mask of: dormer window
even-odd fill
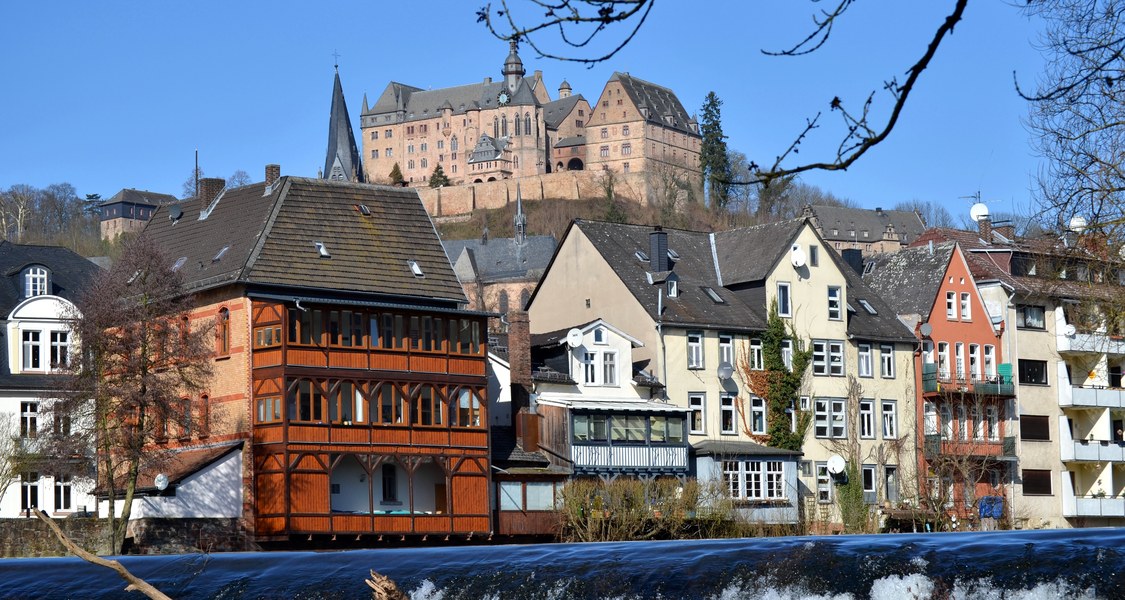
[[[38,266],[34,266],[27,269],[24,276],[25,286],[25,297],[33,297],[41,295],[45,295],[49,293],[49,271],[44,267]]]
[[[594,344],[607,344],[606,331],[603,327],[599,327],[594,330],[593,334]]]

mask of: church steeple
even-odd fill
[[[514,94],[522,78],[526,72],[522,62],[518,55],[518,43],[515,39],[510,42],[510,52],[504,63],[502,71],[509,94]]]
[[[519,183],[517,183],[517,203],[516,212],[513,221],[515,242],[517,246],[523,246],[526,240],[526,232],[527,218],[523,211],[522,202],[522,196],[520,190]]]
[[[361,183],[365,182],[362,164],[355,140],[343,93],[337,65],[335,75],[330,118],[327,153],[325,165],[321,177],[326,179],[343,180]]]

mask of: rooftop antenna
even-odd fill
[[[198,198],[200,194],[199,187],[199,172],[198,151],[197,147],[195,150],[195,164],[194,173],[195,197]]]

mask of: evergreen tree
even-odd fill
[[[812,356],[812,349],[805,349],[796,334],[778,314],[777,303],[775,299],[771,304],[766,330],[762,333],[762,345],[764,369],[764,393],[754,390],[768,402],[767,432],[769,436],[768,446],[790,450],[800,451],[811,419],[808,411],[801,410],[797,402],[803,376]],[[786,339],[792,346],[791,369],[786,366],[782,350]],[[787,410],[796,411],[796,431],[792,431],[791,418]]]
[[[722,130],[720,109],[722,102],[712,90],[706,97],[702,110],[700,160],[700,168],[704,186],[709,189],[710,206],[720,209],[725,208],[729,199],[729,183],[731,179],[731,169],[726,142]]]
[[[450,180],[446,175],[440,163],[435,166],[434,170],[429,179],[429,186],[432,188],[436,188],[450,185]],[[401,174],[399,176],[401,180]]]
[[[404,184],[405,180],[402,174],[399,164],[395,162],[389,176],[390,180],[393,185],[399,185]]]

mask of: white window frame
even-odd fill
[[[847,423],[846,400],[841,398],[813,398],[814,418],[814,436],[823,439],[832,439],[845,438],[847,434]]]
[[[828,373],[828,365],[827,340],[812,340],[812,355],[811,362],[813,375],[818,376],[826,376]]]
[[[584,379],[583,377],[584,385],[597,385],[597,352],[585,351],[581,360],[583,367]]]
[[[962,441],[968,441],[970,438],[970,432],[973,428],[969,418],[969,414],[965,402],[958,403],[959,439]]]
[[[971,321],[971,298],[969,292],[960,292],[960,319],[963,321]]]
[[[686,336],[687,344],[687,369],[704,369],[704,354],[703,345],[704,335],[702,331],[689,331]]]
[[[783,317],[792,317],[792,296],[790,283],[786,282],[777,282],[777,296],[778,316]]]
[[[989,380],[994,380],[997,374],[995,358],[995,347],[992,345],[985,345],[983,353],[984,369],[985,377]]]
[[[817,462],[815,465],[817,502],[823,504],[831,504],[833,497],[833,488],[831,475],[829,474],[826,462]]]
[[[873,369],[873,365],[872,348],[870,344],[862,343],[857,345],[857,352],[858,356],[857,367],[859,377],[870,378],[874,376]]]
[[[861,481],[865,504],[873,504],[877,502],[877,478],[877,466],[873,464],[865,464],[861,466]]]
[[[969,365],[969,376],[975,381],[982,381],[982,366],[980,352],[980,345],[976,344],[969,344],[969,351],[968,355]]]
[[[844,342],[837,340],[828,340],[828,359],[829,375],[842,377],[845,373],[844,346]]]
[[[768,428],[767,421],[767,413],[764,399],[752,394],[750,401],[751,409],[751,431],[755,434],[765,434]]]
[[[49,364],[50,368],[56,370],[65,368],[69,365],[70,357],[70,332],[66,330],[52,330],[50,333],[50,359]]]
[[[984,441],[986,433],[985,430],[986,425],[983,416],[980,404],[978,403],[973,403],[970,407],[970,418],[975,426],[973,428],[973,439],[976,441]]]
[[[731,334],[720,333],[718,337],[719,339],[719,357],[720,363],[725,362],[733,366],[735,365],[734,360],[734,336]]]
[[[828,319],[836,321],[842,320],[842,292],[840,286],[828,286],[827,291],[827,299]]]
[[[956,292],[952,291],[947,291],[946,296],[946,304],[947,320],[956,320],[957,318]]]
[[[1000,437],[999,432],[999,407],[991,404],[985,407],[985,417],[988,431],[987,432],[989,441],[999,441]]]
[[[862,439],[875,439],[874,418],[874,409],[875,403],[874,399],[861,399],[859,405],[859,437]]]
[[[617,386],[618,382],[617,371],[616,351],[603,351],[601,354],[601,367],[600,372],[602,376],[602,380],[600,384],[606,386]]]
[[[706,397],[704,393],[688,393],[689,417],[689,434],[706,434]],[[694,428],[698,420],[699,429]]]
[[[965,343],[959,341],[954,343],[955,351],[955,355],[956,381],[963,382],[968,380],[968,373],[966,367]]]
[[[887,379],[892,379],[896,377],[895,368],[895,356],[893,344],[882,344],[880,347],[881,371],[881,377]]]
[[[882,431],[883,440],[897,439],[897,402],[894,400],[881,400]]]
[[[938,415],[936,406],[933,402],[927,401],[924,404],[924,414],[923,418],[924,426],[924,435],[937,435],[939,432]]]
[[[781,341],[781,353],[784,366],[788,371],[792,371],[793,367],[793,344],[792,340],[786,339]]]
[[[938,342],[937,345],[938,371],[938,378],[948,380],[950,377],[950,365],[949,346],[948,342]]]
[[[750,339],[749,348],[749,363],[751,370],[764,370],[764,361],[763,348],[761,340],[757,338]]]
[[[28,298],[48,294],[48,283],[49,279],[48,270],[44,267],[38,266],[34,266],[27,269],[25,276],[25,297]]]
[[[24,439],[31,439],[38,436],[39,426],[39,414],[40,403],[35,401],[24,401],[20,403],[20,437]]]
[[[43,332],[40,330],[23,330],[21,334],[21,362],[22,370],[31,371],[37,371],[44,370],[44,365],[42,347]]]
[[[939,408],[940,416],[941,440],[954,440],[954,423],[952,407],[944,401]]]
[[[737,415],[736,410],[735,395],[728,393],[724,393],[720,395],[720,434],[725,435],[737,435]],[[729,427],[726,426],[729,421]]]

